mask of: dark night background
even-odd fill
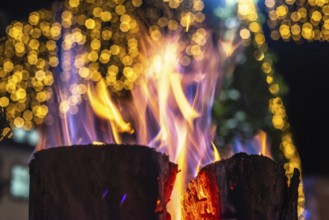
[[[328,155],[329,151],[328,147],[329,101],[329,88],[328,84],[329,76],[329,62],[328,58],[329,46],[328,42],[306,43],[299,45],[293,42],[287,43],[268,41],[269,45],[275,52],[280,59],[276,66],[278,72],[282,74],[289,87],[289,92],[286,103],[287,111],[290,123],[294,132],[295,141],[302,160],[303,172],[306,174],[322,174],[329,175],[329,159]]]
[[[329,147],[328,143],[329,131],[328,127],[329,123],[329,42],[319,42],[299,44],[292,42],[287,43],[280,41],[271,41],[268,37],[267,41],[271,49],[276,53],[278,60],[276,67],[277,72],[283,75],[289,88],[289,94],[286,98],[286,104],[289,120],[293,129],[296,144],[301,157],[304,174],[315,175],[313,174],[329,175]],[[5,28],[12,20],[16,20],[26,19],[31,11],[51,6],[52,0],[10,0],[6,1],[2,0],[0,4],[0,36],[4,35]],[[264,28],[267,35],[268,35],[268,29]]]

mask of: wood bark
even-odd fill
[[[211,164],[201,169],[197,177],[189,185],[185,195],[183,203],[184,211],[184,218],[188,220],[200,219],[210,219],[208,220],[218,219],[222,220],[226,219],[251,220],[297,220],[297,205],[299,178],[299,171],[295,169],[294,174],[290,181],[289,187],[288,182],[283,165],[275,162],[267,157],[256,155],[248,155],[244,153],[239,153],[228,159]]]
[[[75,146],[54,148],[37,152],[30,164],[30,195],[29,220],[36,220],[118,220],[141,219],[145,220],[170,219],[166,210],[166,205],[169,200],[177,171],[177,166],[169,161],[168,157],[149,148],[140,146],[129,146],[107,145],[105,146]]]

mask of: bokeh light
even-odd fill
[[[271,29],[271,37],[275,40],[282,39],[285,41],[291,41],[289,40],[299,41],[303,40],[310,41],[329,41],[329,9],[328,0],[307,0],[309,1],[301,0],[266,0],[265,3],[268,10],[269,19],[268,24]]]

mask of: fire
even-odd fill
[[[217,148],[213,142],[211,142],[212,148],[213,146],[214,153],[214,157],[215,161],[219,161],[220,160],[220,156],[219,152]]]
[[[64,6],[60,22],[47,27],[53,40],[47,42],[52,60],[55,68],[59,62],[61,67],[53,70],[59,74],[48,80],[54,83],[53,88],[46,92],[48,107],[41,105],[33,110],[33,113],[43,119],[49,110],[49,113],[44,122],[42,140],[37,150],[60,146],[65,146],[89,144],[100,145],[107,143],[147,145],[162,153],[169,155],[170,160],[178,164],[180,171],[177,177],[169,206],[169,211],[173,219],[182,219],[181,202],[188,182],[195,177],[201,168],[214,161],[220,160],[220,154],[212,141],[214,131],[211,119],[211,110],[216,91],[226,68],[224,61],[232,56],[241,46],[235,39],[227,39],[223,42],[216,38],[219,34],[207,29],[203,22],[205,16],[201,13],[204,7],[203,1],[196,2],[191,10],[178,11],[176,16],[169,14],[149,23],[149,17],[136,18],[142,14],[138,9],[143,1],[136,0],[130,5],[133,11],[120,4],[110,10],[118,22],[113,25],[113,30],[106,26],[111,19],[111,12],[103,11],[103,7],[94,8],[91,12],[83,1],[72,1]],[[233,152],[247,152],[270,156],[266,134],[261,130],[247,146],[236,139]],[[250,10],[249,3],[238,5],[238,14],[244,17],[248,17]],[[182,1],[163,1],[170,5],[163,8],[176,11]],[[114,81],[113,87],[120,91],[124,86],[128,88],[125,94],[110,93],[108,87]],[[99,62],[111,70],[109,76],[100,73]],[[85,21],[76,23],[76,14],[87,15]],[[35,51],[29,55],[30,64],[34,64]],[[212,193],[202,189],[199,193],[202,197]],[[19,117],[16,124],[22,127],[23,119]],[[60,40],[62,46],[57,50],[56,40]],[[125,80],[115,81],[120,73]],[[126,194],[123,195],[121,205],[126,201]],[[35,74],[41,80],[43,74]],[[120,63],[116,67],[113,60]],[[250,145],[257,147],[245,149]],[[8,105],[6,99],[2,105]],[[189,32],[190,36],[183,36]],[[46,27],[43,32],[47,34]],[[132,13],[135,9],[138,13]],[[57,57],[58,50],[60,59]]]
[[[170,160],[178,164],[180,171],[177,176],[168,209],[173,219],[182,219],[181,204],[188,182],[194,178],[202,167],[220,159],[220,154],[212,141],[214,129],[211,119],[211,111],[216,89],[223,75],[223,60],[229,58],[239,46],[231,43],[215,42],[211,37],[211,33],[203,29],[206,37],[206,42],[202,49],[191,48],[196,55],[186,67],[181,61],[184,54],[177,42],[183,32],[188,31],[189,23],[185,29],[161,37],[161,41],[152,41],[146,37],[139,39],[142,69],[137,81],[129,94],[121,96],[109,93],[106,80],[100,77],[92,81],[77,84],[75,77],[71,76],[69,62],[63,62],[63,77],[67,78],[66,82],[57,85],[54,103],[60,103],[60,108],[50,108],[54,116],[52,128],[57,136],[43,135],[43,140],[38,149],[60,146],[95,143],[139,144],[149,146],[160,152],[169,155]],[[268,155],[266,136],[265,132],[261,132],[253,139],[257,146],[256,153]],[[68,114],[71,110],[68,104],[73,101],[80,102],[79,111]],[[138,74],[136,70],[130,67],[125,67],[122,74],[132,76]],[[62,56],[70,57],[82,51],[63,51]],[[236,152],[247,151],[238,144]],[[50,132],[49,127],[45,132]]]
[[[150,146],[161,152],[168,154],[171,160],[177,163],[181,171],[178,175],[168,208],[171,214],[174,219],[181,219],[181,204],[182,196],[185,191],[187,182],[194,176],[198,167],[203,166],[219,158],[218,150],[213,152],[210,144],[211,138],[211,122],[209,114],[219,74],[217,65],[211,66],[215,69],[208,69],[203,62],[196,62],[194,72],[184,72],[179,61],[180,52],[175,44],[173,38],[169,37],[165,44],[147,45],[145,64],[146,70],[139,83],[132,91],[130,100],[119,101],[116,109],[110,96],[106,91],[105,84],[102,80],[98,82],[96,88],[99,87],[96,93],[88,91],[89,99],[93,110],[95,114],[109,122],[115,129],[112,128],[111,132],[130,133],[134,130],[129,126],[133,124],[137,143]],[[118,117],[111,117],[116,114]],[[210,61],[215,60],[215,56]],[[129,112],[124,110],[129,108]],[[132,123],[127,123],[126,119]],[[121,109],[120,115],[118,109]],[[115,138],[121,139],[114,135]]]
[[[257,135],[256,138],[258,138],[260,144],[261,142],[261,155],[263,155],[271,158],[271,154],[268,143],[267,142],[267,135],[264,131],[260,131]]]
[[[231,57],[232,55],[239,46],[239,44],[233,44],[233,42],[231,41],[227,42],[221,42],[222,50],[223,50],[225,55],[227,56],[225,57]]]
[[[168,209],[173,219],[182,219],[181,203],[188,182],[196,176],[200,168],[221,158],[212,141],[214,136],[214,126],[211,119],[211,111],[215,95],[224,73],[226,67],[223,62],[233,54],[240,44],[233,44],[233,40],[224,43],[214,37],[214,32],[203,26],[194,26],[195,18],[193,14],[187,13],[181,19],[182,27],[176,28],[173,22],[168,22],[169,32],[160,32],[155,29],[151,31],[140,24],[138,33],[127,42],[134,45],[130,48],[138,48],[138,66],[129,64],[129,57],[121,62],[125,63],[120,69],[112,64],[107,67],[109,75],[103,78],[94,61],[94,52],[86,53],[83,47],[72,47],[71,32],[62,34],[66,37],[63,43],[61,53],[62,60],[61,65],[62,72],[59,78],[55,78],[53,99],[48,102],[49,114],[44,125],[42,140],[37,150],[59,146],[80,145],[94,143],[140,144],[148,146],[168,155],[171,161],[177,163],[180,170],[177,176]],[[119,94],[114,92],[110,93],[108,87],[110,82],[114,81],[118,74],[122,74],[125,78],[124,85],[114,83],[112,87],[129,86],[129,92]],[[120,47],[116,45],[110,45],[110,49],[100,55],[101,62],[105,62],[104,58],[109,58],[108,52],[115,56],[120,56]],[[184,45],[187,32],[191,32],[191,46]],[[99,47],[98,41],[92,40],[91,48]],[[131,21],[133,17],[121,17],[123,24],[126,18]],[[122,25],[119,30],[124,31],[126,26]]]
[[[264,130],[259,130],[256,135],[252,138],[248,140],[243,140],[243,141],[237,138],[235,138],[235,139],[232,150],[229,155],[225,155],[227,156],[231,156],[236,153],[243,152],[245,152],[249,154],[255,154],[262,155],[267,157],[272,158],[271,152],[270,149],[270,142],[268,139],[267,134]]]
[[[150,146],[158,151],[169,155],[170,160],[178,164],[180,171],[177,177],[168,209],[173,219],[181,219],[181,201],[185,191],[187,183],[197,174],[199,168],[221,158],[215,146],[211,144],[214,129],[211,120],[211,110],[218,81],[222,75],[222,63],[221,56],[226,57],[216,45],[210,38],[210,34],[207,33],[207,42],[202,51],[193,51],[199,56],[187,67],[180,63],[183,53],[176,43],[183,30],[176,33],[163,37],[161,41],[151,41],[147,39],[140,40],[143,57],[142,61],[143,71],[129,96],[123,97],[109,93],[105,79],[100,79],[96,82],[88,82],[84,83],[85,90],[82,96],[81,110],[75,114],[68,114],[68,110],[57,112],[60,116],[54,123],[54,129],[61,131],[55,139],[49,139],[48,135],[44,135],[44,140],[38,149],[64,145],[99,143],[133,143]],[[57,103],[61,103],[70,98],[67,89],[76,83],[73,76],[67,82],[58,87]],[[137,74],[132,68],[127,68],[125,74]],[[62,55],[69,56],[75,51],[69,51]],[[70,74],[69,67],[65,67],[66,74]]]
[[[107,120],[110,124],[114,139],[114,143],[121,144],[122,142],[121,138],[119,134],[125,132],[129,133],[133,133],[134,131],[130,123],[125,122],[120,113],[120,112],[111,99],[111,97],[107,94],[108,92],[107,87],[104,80],[100,80],[97,84],[95,89],[88,88],[87,92],[90,102],[92,108],[97,115]]]

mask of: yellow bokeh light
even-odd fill
[[[104,63],[104,64],[109,62],[111,57],[111,53],[110,50],[103,50],[101,53],[100,58],[100,62]]]
[[[115,11],[118,15],[122,15],[126,13],[126,9],[124,5],[118,5],[117,7],[116,5]]]
[[[37,25],[39,22],[40,17],[38,12],[33,12],[31,13],[30,14],[29,19],[29,23],[32,25]]]
[[[20,117],[16,117],[18,118],[15,118],[14,123],[15,127],[18,128],[22,128],[24,125],[24,119]]]
[[[18,100],[22,100],[26,98],[26,90],[25,90],[21,88],[19,88],[16,92],[17,101]]]
[[[24,110],[23,117],[26,121],[31,121],[33,119],[33,115],[31,111],[30,110],[26,110],[25,112]]]
[[[132,0],[132,2],[133,6],[138,7],[140,7],[142,4],[143,3],[142,0]]]
[[[290,37],[290,27],[288,25],[282,24],[284,25],[281,25],[279,30],[280,32],[281,37],[284,39],[289,39]]]
[[[203,1],[197,0],[195,2],[194,0],[193,6],[194,10],[198,11],[202,11],[204,7],[204,5]]]
[[[96,24],[95,20],[90,18],[85,21],[85,25],[87,29],[91,29],[95,28]]]
[[[0,100],[0,106],[3,108],[8,106],[9,104],[9,99],[6,97],[1,97]]]
[[[306,24],[303,24],[302,29],[302,35],[305,39],[310,40],[314,37],[314,33],[312,24],[308,23],[304,23]]]
[[[36,96],[36,100],[41,103],[41,102],[45,102],[47,100],[47,96],[45,92],[38,92]]]
[[[317,11],[314,11],[311,15],[311,19],[315,22],[317,23],[321,21],[322,20],[322,16],[321,12]]]
[[[100,40],[96,39],[95,39],[93,40],[92,40],[90,45],[92,50],[99,50],[101,46],[101,44]]]
[[[267,74],[269,74],[272,70],[272,64],[269,62],[265,62],[261,65],[263,66],[261,67],[263,72]]]
[[[69,3],[70,7],[74,8],[79,6],[80,2],[80,0],[69,0]]]
[[[298,24],[294,24],[291,28],[291,33],[294,35],[299,35],[301,33],[301,29],[299,25]]]
[[[114,55],[118,55],[120,51],[120,47],[117,45],[112,45],[110,48],[111,54]]]
[[[92,14],[93,12],[94,17],[101,17],[102,13],[103,13],[103,9],[100,7],[96,7],[94,8]]]
[[[249,30],[256,33],[260,32],[261,29],[260,24],[259,24],[256,22],[251,22],[249,25]]]
[[[273,126],[277,129],[282,130],[284,128],[285,124],[284,117],[283,119],[282,115],[278,114],[275,114],[272,119]]]
[[[111,20],[112,16],[110,12],[109,11],[105,11],[101,13],[101,17],[102,21],[107,22]]]
[[[6,59],[3,63],[3,70],[6,72],[10,72],[14,69],[14,65],[12,61],[8,59]]]

